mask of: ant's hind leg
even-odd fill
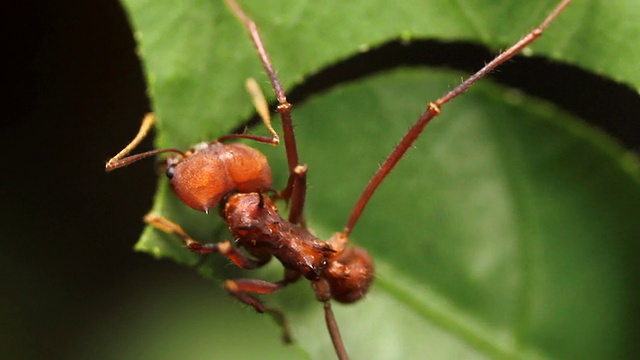
[[[231,242],[227,240],[215,243],[201,243],[195,240],[184,231],[181,226],[155,213],[150,213],[145,216],[144,221],[157,229],[170,234],[174,234],[180,237],[187,248],[193,252],[202,254],[219,253],[225,256],[239,267],[245,269],[255,269],[267,263],[270,257],[257,260],[249,258],[237,248],[233,246]]]

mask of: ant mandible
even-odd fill
[[[307,230],[303,214],[306,192],[306,165],[300,164],[291,115],[291,105],[288,101],[255,25],[234,0],[225,1],[247,29],[275,92],[282,123],[289,175],[284,191],[275,192],[272,183],[271,171],[265,156],[257,150],[240,143],[225,143],[232,139],[248,139],[277,146],[280,139],[270,122],[268,106],[256,82],[249,78],[247,86],[256,107],[271,136],[240,134],[225,135],[213,142],[197,144],[185,152],[175,149],[159,149],[127,156],[147,134],[155,121],[152,113],[144,118],[139,132],[129,145],[106,163],[106,170],[110,171],[160,153],[175,153],[166,159],[166,172],[173,190],[180,200],[193,209],[206,212],[217,206],[237,244],[237,248],[229,241],[214,243],[201,243],[193,239],[177,224],[155,213],[147,214],[145,221],[159,230],[179,236],[190,251],[202,254],[221,253],[242,269],[253,269],[263,266],[274,256],[284,266],[284,278],[276,283],[255,279],[225,280],[224,287],[231,295],[262,313],[271,312],[285,325],[281,312],[266,306],[252,294],[272,294],[303,277],[309,280],[316,297],[324,306],[327,328],[339,359],[349,359],[331,308],[331,299],[344,303],[351,303],[360,299],[367,293],[374,276],[374,262],[366,250],[349,244],[349,236],[374,192],[419,136],[427,124],[440,113],[442,106],[465,91],[473,84],[536,40],[549,25],[569,4],[572,0],[562,0],[541,24],[458,86],[437,100],[429,103],[426,109],[375,173],[354,206],[343,231],[336,233],[327,241],[322,241]],[[287,220],[281,217],[273,201],[282,199],[291,206]],[[240,251],[241,246],[251,257]]]

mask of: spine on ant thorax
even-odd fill
[[[224,206],[224,217],[229,229],[240,246],[245,247],[250,254],[257,256],[261,254],[270,253],[278,259],[286,268],[298,271],[309,280],[317,280],[327,264],[327,260],[336,253],[327,242],[322,241],[304,229],[289,222],[281,217],[276,206],[268,196],[257,193],[238,193],[230,196]]]

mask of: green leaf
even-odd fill
[[[364,302],[338,310],[346,343],[352,346],[351,352],[365,359],[388,353],[381,358],[414,358],[433,353],[449,358],[473,358],[478,357],[621,358],[625,333],[601,331],[629,327],[628,269],[624,265],[628,248],[636,246],[640,227],[637,221],[640,199],[635,162],[629,162],[624,152],[603,136],[549,106],[484,82],[446,109],[379,190],[353,233],[353,240],[370,250],[378,266],[376,289]],[[360,190],[381,160],[424,106],[424,98],[434,98],[458,75],[420,70],[400,70],[337,89],[307,103],[296,112],[302,154],[311,169],[308,217],[313,227],[326,238],[332,230],[341,228]],[[362,338],[362,331],[380,328],[372,338]],[[320,334],[314,333],[305,338],[311,348]],[[308,327],[294,330],[296,335],[309,333]],[[270,152],[269,156],[277,164],[285,162]],[[369,318],[376,323],[362,323]]]
[[[348,351],[353,358],[622,358],[632,345],[633,313],[633,270],[631,254],[638,249],[640,194],[637,160],[603,135],[545,103],[485,81],[447,105],[375,195],[353,233],[352,240],[372,253],[378,268],[373,290],[361,303],[334,307]],[[478,41],[498,49],[507,47],[544,18],[557,1],[477,1],[421,1],[241,2],[248,14],[257,22],[278,73],[287,89],[303,82],[305,77],[362,51],[398,38]],[[238,126],[255,111],[242,85],[247,77],[260,77],[263,71],[244,29],[220,0],[190,2],[123,0],[136,32],[154,106],[159,117],[158,146],[186,148],[202,140],[212,140]],[[461,74],[445,71],[399,69],[340,86],[293,108],[302,162],[309,164],[309,191],[306,215],[312,228],[324,239],[344,227],[349,212],[368,179],[426,105],[457,84]],[[640,50],[629,41],[640,36],[639,9],[631,2],[580,1],[571,5],[530,50],[640,88]],[[333,352],[322,317],[322,308],[304,282],[264,300],[285,309],[298,345],[312,358],[332,358]],[[181,224],[192,236],[205,242],[229,237],[216,213],[200,214],[179,203],[161,179],[154,210]],[[186,251],[176,239],[148,228],[135,248],[195,267],[201,258]],[[217,256],[198,268],[211,277],[253,277],[277,280],[281,271],[275,262],[262,272],[234,272]],[[255,146],[267,153],[280,187],[287,181],[283,147]]]

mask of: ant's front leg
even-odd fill
[[[170,234],[178,235],[182,240],[185,245],[190,251],[202,254],[219,253],[226,257],[239,267],[245,269],[254,269],[262,266],[268,262],[270,257],[261,258],[256,260],[248,257],[237,248],[233,246],[231,242],[227,240],[216,243],[207,243],[203,244],[195,240],[184,231],[181,226],[155,213],[149,213],[144,217],[144,221],[157,229]]]
[[[306,190],[306,166],[300,163],[291,114],[292,105],[287,100],[284,88],[271,62],[270,57],[263,43],[256,24],[242,9],[234,0],[225,0],[235,15],[242,23],[249,34],[271,83],[278,102],[277,110],[281,118],[289,175],[286,189],[278,194],[287,202],[291,204],[291,209],[288,221],[305,227],[303,213]],[[267,107],[258,86],[249,89],[257,109],[269,131],[272,133],[273,139],[270,143],[274,144],[274,140],[278,139],[270,125],[270,121],[266,121],[269,111],[261,110]],[[234,137],[257,138],[254,136],[240,136],[234,135]]]
[[[304,217],[303,210],[306,198],[306,175],[308,170],[307,165],[303,164],[295,166],[293,173],[290,175],[287,186],[284,191],[279,192],[278,196],[286,201],[290,201],[289,222],[296,224],[300,224],[303,228],[307,228]]]

